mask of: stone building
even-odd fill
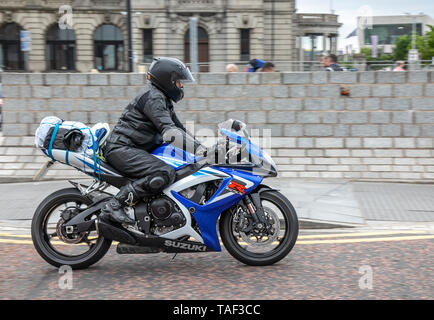
[[[278,69],[288,71],[294,69],[293,65],[284,62],[300,59],[300,49],[296,49],[297,39],[310,34],[302,31],[310,26],[296,13],[295,0],[131,0],[133,53],[136,70],[137,64],[150,62],[154,56],[171,56],[189,62],[189,17],[198,16],[198,33],[199,37],[198,52],[201,71],[222,72],[226,63],[237,63],[243,71],[249,59],[256,58],[275,62]],[[104,71],[126,71],[128,67],[126,12],[125,0],[1,0],[0,5],[0,64],[4,71],[27,69],[32,72],[63,71],[89,72],[93,69]],[[20,51],[20,30],[27,30],[31,32],[32,49],[27,55]],[[323,15],[332,17],[332,31],[327,30],[327,36],[331,39],[337,36],[338,25],[335,15]],[[318,15],[323,25],[327,20]],[[321,34],[321,30],[314,30],[316,35]],[[329,49],[335,48],[330,44]]]
[[[301,13],[296,15],[295,20],[297,26],[296,35],[296,47],[294,51],[294,60],[299,63],[292,65],[292,70],[297,70],[302,71],[311,70],[314,65],[313,61],[318,61],[318,56],[319,56],[326,52],[337,54],[338,29],[342,24],[338,22],[338,16],[333,14],[321,14]]]

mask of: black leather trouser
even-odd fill
[[[122,141],[115,140],[116,136],[112,136],[108,140],[104,150],[105,157],[109,164],[126,176],[135,180],[134,182],[130,184],[138,197],[142,197],[159,192],[163,189],[172,184],[175,179],[175,172],[174,168],[164,162],[146,151],[142,149],[136,148],[122,143]],[[148,186],[150,182],[154,177],[162,177],[165,181],[159,190],[154,190]],[[113,139],[116,143],[112,143]]]

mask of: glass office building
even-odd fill
[[[395,44],[396,40],[400,37],[404,35],[411,35],[413,32],[413,24],[388,24],[384,25],[373,25],[372,29],[366,28],[364,34],[364,45],[371,45],[371,35],[377,35],[379,44],[391,45]],[[415,26],[415,30],[417,35],[422,35],[422,24],[418,22]]]

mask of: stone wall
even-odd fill
[[[175,107],[181,119],[195,121],[195,128],[216,128],[216,124],[229,118],[241,119],[252,129],[270,129],[272,134],[272,155],[278,164],[282,177],[359,179],[405,181],[434,181],[434,73],[426,71],[396,73],[392,72],[290,73],[207,73],[197,75],[197,84],[186,87],[186,98]],[[126,105],[143,87],[145,80],[143,74],[15,74],[3,73],[3,139],[0,148],[0,169],[9,170],[5,175],[22,174],[27,162],[34,162],[28,167],[36,168],[35,162],[44,160],[31,158],[40,154],[38,150],[31,150],[31,139],[17,136],[32,136],[42,117],[56,115],[64,119],[81,121],[90,124],[98,122],[108,122],[113,125]],[[347,86],[351,92],[349,97],[340,95],[341,86]]]

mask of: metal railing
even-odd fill
[[[378,71],[382,70],[385,71],[389,71],[393,70],[393,68],[397,66],[397,65],[396,61],[367,61],[366,64],[366,70],[369,71]],[[417,68],[421,70],[430,70],[434,69],[434,65],[432,60],[421,60],[417,62],[416,61]],[[408,68],[411,64],[407,61],[405,61],[405,66]]]
[[[322,71],[324,68],[320,61],[307,61],[286,60],[282,61],[272,61],[275,66],[275,72],[299,72]],[[360,62],[347,61],[349,62],[340,61],[339,64],[343,67],[353,71],[390,71],[397,66],[396,61],[368,61],[364,64],[360,64]],[[249,67],[248,61],[213,61],[211,62],[202,62],[198,63],[200,72],[225,72],[226,65],[231,64],[235,64],[238,68],[238,72],[245,72]],[[415,65],[417,70],[434,70],[434,65],[432,60],[420,60]],[[147,72],[148,69],[151,63],[138,63],[135,67],[135,72]],[[3,70],[0,65],[0,74],[3,72],[26,72],[23,70]],[[128,72],[125,70],[112,70],[108,71],[103,71],[103,73],[110,72]],[[50,72],[64,72],[60,70],[53,70]],[[411,66],[406,60],[406,67]],[[70,70],[66,72],[78,72]],[[189,63],[185,64],[190,67]]]

